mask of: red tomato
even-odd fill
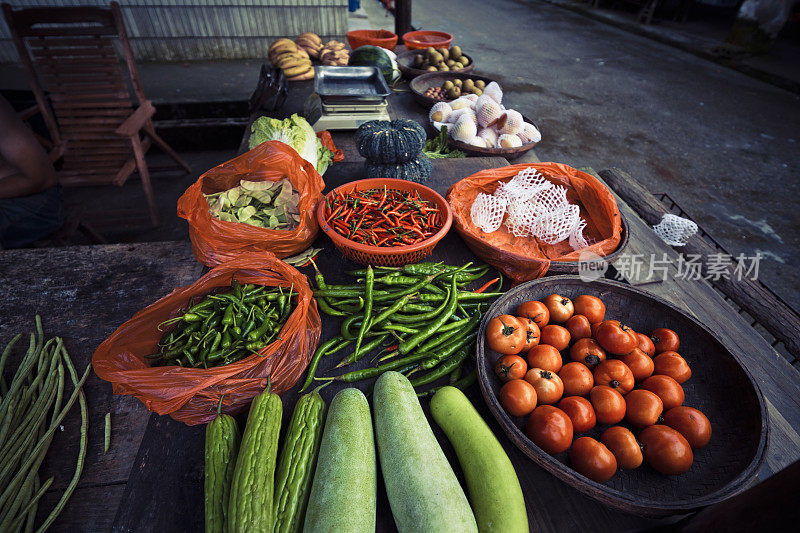
[[[642,389],[637,389],[632,391],[625,396],[626,408],[626,413],[625,418],[633,427],[642,428],[655,424],[663,411],[663,404],[661,400],[657,395],[650,391]]]
[[[588,395],[594,385],[594,379],[592,373],[584,364],[577,362],[569,362],[563,366],[558,373],[563,383],[565,396],[584,396]]]
[[[489,321],[486,330],[486,337],[488,345],[493,351],[503,354],[517,354],[522,350],[526,342],[526,330],[524,325],[520,324],[516,317],[509,315],[499,315]]]
[[[602,348],[608,352],[615,355],[623,355],[633,350],[638,344],[638,340],[635,334],[631,328],[614,320],[606,320],[599,325],[596,330],[595,337]]]
[[[501,381],[506,382],[515,379],[523,379],[527,371],[527,363],[521,357],[514,355],[504,355],[499,358],[495,366],[495,371]]]
[[[645,354],[642,350],[637,347],[632,350],[631,352],[620,357],[620,360],[630,368],[636,382],[640,382],[652,375],[654,370],[654,363],[652,359]]]
[[[700,410],[685,406],[679,406],[668,410],[664,415],[664,423],[679,432],[687,440],[691,447],[695,449],[702,448],[707,445],[710,440],[712,431],[711,424],[707,417]]]
[[[637,332],[636,334],[638,341],[638,348],[646,355],[651,358],[655,356],[655,347],[651,339],[646,335]]]
[[[642,450],[640,445],[631,431],[624,427],[620,426],[614,426],[604,431],[600,438],[601,442],[607,446],[614,455],[620,468],[625,469],[633,469],[639,467],[643,460]]]
[[[594,339],[586,339],[584,338],[577,341],[570,349],[570,358],[574,361],[582,363],[592,370],[607,358],[606,353]]]
[[[541,405],[535,409],[528,419],[526,425],[526,434],[534,443],[547,453],[554,455],[566,450],[571,446],[573,435],[573,429],[571,420],[563,411],[550,405]]]
[[[555,373],[539,368],[532,368],[525,374],[525,380],[531,384],[536,391],[539,404],[554,404],[562,397],[564,388],[560,377]]]
[[[574,307],[573,303],[570,299],[557,294],[551,294],[542,301],[548,309],[550,314],[550,323],[555,324],[562,324],[568,320],[574,313]]]
[[[596,385],[606,385],[618,390],[621,394],[625,395],[633,389],[634,385],[634,378],[632,372],[622,361],[616,360],[606,360],[598,365],[593,372],[594,381]]]
[[[684,390],[679,383],[669,376],[663,375],[653,375],[642,382],[642,388],[655,393],[662,401],[665,412],[682,404],[685,398]]]
[[[560,352],[553,346],[546,344],[539,344],[530,350],[527,355],[527,362],[529,367],[536,367],[556,373],[562,368],[562,358]]]
[[[499,396],[502,406],[513,416],[520,417],[525,416],[532,412],[535,408],[537,404],[537,397],[536,392],[532,385],[526,381],[521,379],[515,379],[506,383],[501,387]]]
[[[540,344],[547,344],[553,346],[560,351],[565,349],[569,346],[570,338],[570,334],[567,329],[559,325],[550,324],[541,329],[541,335]]]
[[[685,359],[675,352],[671,351],[658,353],[654,360],[654,374],[659,375],[666,375],[671,377],[679,383],[683,383],[691,377],[691,370]]]
[[[596,339],[597,330],[602,322],[598,323],[595,323],[591,324],[591,328],[592,338],[594,338]]]
[[[517,317],[519,323],[525,327],[526,333],[526,342],[523,348],[522,352],[527,353],[532,348],[538,344],[540,339],[540,329],[533,320],[527,317]]]
[[[677,351],[680,345],[680,341],[678,335],[673,330],[666,328],[657,328],[650,332],[650,337],[654,345],[656,355],[665,351]]]
[[[516,315],[531,318],[536,323],[539,328],[541,328],[548,324],[550,316],[548,308],[541,301],[528,301],[521,304],[517,309]]]
[[[591,338],[591,326],[588,318],[583,315],[575,314],[566,321],[565,326],[570,335],[571,341],[575,341],[582,338]]]
[[[602,322],[605,316],[606,309],[604,304],[600,298],[589,295],[581,295],[574,299],[573,303],[576,314],[585,315],[591,324]]]
[[[688,441],[677,431],[665,425],[653,425],[644,429],[639,435],[639,439],[643,447],[643,455],[645,460],[656,470],[666,475],[678,475],[688,471],[693,462],[693,453]]]
[[[569,456],[571,464],[576,471],[594,481],[599,482],[604,482],[613,477],[617,469],[617,461],[614,455],[605,445],[590,437],[579,437],[572,445]]]
[[[557,406],[562,410],[570,417],[573,425],[573,429],[575,433],[581,433],[591,430],[596,424],[596,416],[593,408],[590,402],[584,398],[579,396],[569,396],[561,399]]]
[[[603,424],[615,424],[619,422],[624,418],[626,409],[626,404],[622,395],[616,390],[604,385],[593,387],[590,393],[590,400],[595,411],[598,423]]]

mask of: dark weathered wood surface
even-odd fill
[[[778,299],[760,283],[746,278],[741,280],[722,277],[714,283],[735,302],[766,328],[777,339],[783,341],[788,350],[796,357],[800,358],[800,316],[786,304]],[[625,172],[619,169],[609,169],[601,172],[601,175],[620,197],[640,215],[648,224],[655,225],[661,221],[662,216],[668,212],[664,206],[640,184]],[[696,254],[705,258],[720,252],[708,241],[698,234],[690,238],[682,249],[682,253],[689,255]],[[703,275],[709,273],[704,268]]]
[[[85,369],[95,348],[119,325],[145,306],[164,296],[177,287],[189,284],[200,275],[202,267],[192,256],[188,242],[168,242],[0,251],[0,342],[4,346],[17,332],[31,332],[37,312],[42,316],[45,334],[64,338],[66,347],[78,367]],[[64,531],[77,530],[106,531],[115,514],[150,415],[139,401],[129,396],[114,396],[110,384],[91,374],[85,385],[90,417],[88,447],[84,472],[68,506],[53,527]],[[78,452],[80,421],[79,409],[73,408],[63,423],[64,431],[57,433],[41,470],[43,477],[55,476],[54,484],[43,499],[40,511],[52,508],[72,476]],[[107,411],[112,413],[112,437],[110,451],[104,456],[104,418]],[[10,360],[11,368],[16,368],[18,358]]]

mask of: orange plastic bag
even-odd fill
[[[621,218],[614,195],[598,180],[589,174],[563,164],[549,163],[521,164],[480,171],[453,184],[448,191],[447,198],[453,210],[454,225],[471,250],[477,255],[517,283],[541,277],[547,272],[551,261],[578,261],[580,254],[589,251],[604,256],[616,250],[621,238]],[[583,233],[594,244],[581,250],[574,251],[567,240],[551,246],[535,238],[519,238],[510,233],[504,224],[494,232],[487,234],[472,223],[470,212],[472,205],[479,192],[493,194],[499,181],[507,181],[522,170],[532,166],[553,184],[566,186],[568,201],[580,206],[580,216],[588,223]]]
[[[321,322],[312,290],[303,274],[270,253],[251,253],[217,266],[190,286],[179,288],[135,315],[122,325],[97,348],[92,357],[93,368],[99,377],[112,383],[114,394],[130,394],[142,401],[148,409],[191,425],[206,423],[214,418],[220,397],[224,395],[224,413],[235,414],[245,410],[253,397],[262,391],[269,381],[274,392],[281,394],[293,386],[304,372],[320,338]],[[295,299],[295,307],[283,326],[278,339],[259,351],[233,364],[206,369],[198,369],[173,366],[150,367],[144,357],[154,352],[163,333],[157,329],[158,324],[177,315],[193,295],[196,301],[216,287],[229,287],[234,277],[242,283],[253,283],[268,286],[291,287],[300,294]]]
[[[314,211],[325,185],[319,173],[291,147],[279,141],[266,141],[253,149],[204,173],[178,200],[178,215],[188,221],[193,253],[198,261],[209,266],[213,266],[237,257],[243,253],[265,251],[273,253],[280,258],[288,257],[307,249],[318,235],[319,228]],[[254,181],[275,181],[288,178],[300,195],[299,208],[301,220],[293,230],[275,230],[257,227],[243,223],[223,221],[211,216],[208,203],[203,195],[215,193],[233,188],[243,179]]]
[[[331,135],[329,131],[325,130],[315,133],[325,147],[329,149],[333,154],[333,162],[339,162],[344,160],[344,154],[342,150],[337,148],[334,143]]]

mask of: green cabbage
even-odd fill
[[[282,120],[260,116],[252,125],[249,146],[251,150],[265,141],[273,140],[280,141],[294,148],[298,153],[302,157],[316,168],[320,175],[324,174],[333,157],[333,153],[323,145],[307,120],[294,113],[290,118]]]

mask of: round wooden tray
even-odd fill
[[[765,405],[761,392],[749,372],[739,364],[734,355],[697,320],[664,300],[622,283],[603,280],[586,283],[574,276],[553,276],[521,284],[498,299],[484,316],[477,340],[476,356],[480,388],[489,408],[511,441],[537,464],[570,485],[605,504],[624,511],[645,516],[663,516],[690,512],[721,501],[745,489],[762,465],[769,434]],[[541,299],[554,292],[571,298],[585,293],[603,298],[607,308],[607,317],[622,319],[638,331],[648,331],[657,327],[671,327],[681,338],[680,352],[692,367],[692,378],[683,384],[686,395],[684,405],[701,409],[711,421],[713,432],[710,443],[704,448],[694,451],[694,463],[687,473],[677,476],[664,476],[645,464],[634,470],[620,470],[606,483],[597,483],[579,474],[569,466],[568,451],[555,456],[545,453],[530,441],[524,433],[524,419],[511,417],[503,408],[498,399],[500,384],[492,369],[499,354],[488,349],[484,341],[486,325],[491,318],[504,313],[512,313],[524,301]],[[584,434],[597,438],[607,426],[599,426]]]
[[[440,73],[440,71],[429,71],[415,68],[412,66],[413,62],[413,56],[421,52],[418,50],[410,50],[397,56],[396,61],[400,70],[405,77],[409,79],[413,79],[424,74],[436,73]],[[474,60],[469,54],[462,54],[469,59],[469,63],[466,67],[449,71],[445,71],[442,73],[464,73],[471,72],[474,67]]]
[[[447,72],[427,72],[413,79],[409,84],[412,95],[416,101],[424,107],[429,109],[436,103],[442,101],[453,101],[451,100],[439,100],[429,97],[424,94],[426,90],[432,87],[440,87],[447,80],[459,79],[464,80],[469,79],[478,80],[482,80],[487,84],[493,81],[491,78],[457,71],[451,71]]]

